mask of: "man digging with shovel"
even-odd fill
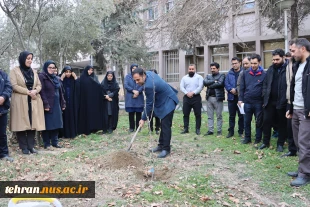
[[[177,94],[177,90],[174,89],[167,83],[162,79],[155,73],[151,71],[145,72],[143,69],[139,68],[133,71],[132,75],[137,84],[143,86],[145,92],[146,100],[145,108],[143,112],[142,118],[139,123],[140,127],[142,127],[147,119],[152,116],[151,115],[152,110],[161,120],[161,128],[158,146],[152,149],[151,148],[151,152],[161,152],[158,156],[158,158],[165,158],[170,152],[171,132],[172,122],[174,111],[178,102]]]

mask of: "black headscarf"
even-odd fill
[[[136,70],[138,68],[138,64],[135,63],[131,65],[130,68],[130,75],[132,72],[133,67],[136,67]]]
[[[101,84],[103,88],[103,89],[108,90],[115,87],[116,83],[117,83],[114,72],[112,71],[107,71],[106,75],[104,79]],[[110,74],[114,75],[113,76],[112,80],[110,82],[107,78],[107,76]]]
[[[25,63],[27,58],[27,56],[31,54],[33,57],[33,54],[27,51],[24,51],[20,53],[18,60],[20,65],[20,69],[24,77],[25,81],[27,87],[32,87],[34,83],[34,78],[33,69],[32,71],[31,67],[27,67]]]
[[[60,82],[56,75],[53,73],[54,74],[49,74],[48,71],[48,66],[52,64],[54,64],[56,68],[56,63],[54,61],[50,60],[49,60],[45,62],[43,68],[43,72],[53,81],[53,85],[54,84],[56,89],[60,88]]]
[[[68,70],[70,70],[72,73],[72,69],[71,66],[67,65],[63,68],[63,69],[61,73],[61,75],[67,71]]]

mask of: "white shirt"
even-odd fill
[[[200,75],[196,73],[195,73],[193,77],[191,77],[188,75],[184,76],[181,80],[180,84],[180,88],[183,93],[186,94],[189,92],[193,92],[197,95],[198,93],[199,95],[203,88],[203,77]]]
[[[293,103],[294,109],[304,109],[304,99],[302,93],[302,78],[305,66],[307,62],[306,60],[305,62],[300,64],[296,74],[295,77],[295,86],[294,88],[295,92],[294,99]]]

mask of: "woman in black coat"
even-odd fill
[[[118,95],[119,91],[119,85],[117,81],[116,80],[115,75],[113,71],[108,71],[104,79],[101,84],[103,95],[104,96],[103,103],[103,115],[104,123],[108,123],[108,125],[105,124],[103,127],[103,134],[104,134],[108,131],[109,135],[110,134],[117,128],[119,109],[119,99]]]
[[[58,144],[58,137],[59,129],[63,128],[62,110],[65,110],[66,107],[62,89],[61,86],[61,82],[59,78],[55,75],[56,65],[54,61],[50,60],[44,63],[44,64],[42,73],[39,74],[39,78],[41,82],[42,86],[42,90],[40,92],[43,101],[45,120],[46,130],[42,131],[42,135],[45,149],[49,147],[52,143],[52,147],[61,148]]]
[[[60,77],[64,91],[64,96],[66,103],[66,108],[63,112],[63,129],[61,130],[62,136],[62,137],[67,138],[75,138],[77,135],[77,124],[76,103],[76,81],[77,77],[70,66],[65,66]]]
[[[77,128],[78,134],[83,134],[88,135],[96,132],[103,129],[104,124],[103,123],[103,102],[101,85],[97,80],[92,66],[87,66],[84,70],[80,78],[76,80],[77,110]]]

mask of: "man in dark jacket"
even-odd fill
[[[301,186],[310,183],[310,115],[310,80],[309,76],[310,72],[310,43],[307,39],[303,38],[298,38],[290,41],[290,51],[293,57],[297,63],[293,68],[293,75],[291,83],[290,94],[290,104],[288,104],[288,110],[286,113],[286,117],[290,119],[292,118],[292,124],[293,136],[296,144],[299,150],[298,157],[299,155],[299,166],[297,172],[289,172],[288,175],[297,178],[291,182],[291,186]]]
[[[5,72],[0,69],[0,159],[3,159],[7,161],[13,162],[13,158],[12,158],[8,156],[9,154],[7,142],[7,136],[6,132],[8,116],[7,116],[9,108],[10,108],[10,99],[12,92],[12,87],[9,80],[8,76]]]
[[[277,149],[278,152],[283,152],[283,146],[285,142],[287,134],[287,121],[285,117],[287,103],[286,96],[286,91],[287,87],[286,80],[286,68],[289,62],[285,60],[285,52],[281,49],[277,49],[272,52],[272,58],[273,64],[269,68],[265,80],[263,84],[263,95],[264,101],[263,105],[264,111],[264,118],[263,133],[264,137],[263,140],[263,144],[258,148],[261,149],[268,148],[270,145],[271,132],[272,124],[277,121],[278,134]]]
[[[262,95],[263,84],[266,74],[263,69],[260,65],[261,59],[260,55],[256,54],[251,57],[251,68],[243,73],[244,74],[240,83],[239,98],[238,106],[242,106],[244,102],[245,122],[245,137],[242,143],[245,144],[251,143],[251,124],[253,113],[256,118],[262,111],[263,100]],[[260,128],[256,128],[256,135],[255,144],[257,144],[261,141],[262,133]]]
[[[232,64],[232,68],[228,73],[226,76],[225,81],[225,87],[228,93],[228,100],[229,120],[229,126],[227,138],[234,136],[234,132],[235,122],[236,113],[238,113],[239,120],[238,121],[238,131],[239,137],[242,137],[243,132],[244,128],[244,116],[240,112],[237,105],[238,101],[237,81],[240,73],[241,73],[241,61],[238,57],[234,57],[231,62]]]
[[[217,120],[217,135],[222,135],[222,117],[223,105],[223,101],[225,98],[224,86],[225,76],[224,74],[220,74],[219,71],[220,65],[215,62],[210,64],[212,74],[208,74],[204,80],[204,84],[207,88],[206,96],[207,104],[208,123],[209,129],[207,133],[203,136],[212,135],[213,135],[214,131],[214,111],[216,112]]]

